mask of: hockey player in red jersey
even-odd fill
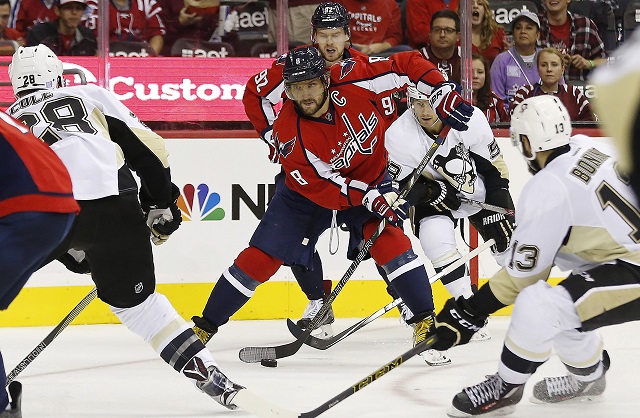
[[[316,48],[308,46],[291,50],[284,63],[283,76],[288,97],[275,123],[273,136],[278,156],[286,176],[285,184],[278,189],[250,241],[250,245],[221,276],[213,290],[201,317],[194,317],[197,333],[207,341],[253,294],[258,285],[268,280],[283,264],[311,267],[315,245],[320,234],[331,226],[332,220],[349,228],[351,238],[347,256],[352,258],[358,253],[358,243],[372,235],[383,217],[388,223],[370,250],[371,257],[385,270],[393,288],[415,314],[414,343],[421,343],[432,322],[433,300],[424,264],[413,252],[410,241],[399,226],[406,217],[407,203],[392,204],[398,195],[387,171],[387,153],[384,146],[384,124],[371,99],[384,89],[401,88],[411,81],[434,99],[434,106],[443,112],[443,119],[463,130],[471,108],[442,78],[438,70],[415,51],[397,54],[391,58],[378,61],[375,68],[356,61],[348,60],[327,70],[325,61]],[[348,75],[363,80],[362,88],[339,81]]]
[[[0,112],[0,272],[0,310],[6,309],[18,294],[30,276],[69,232],[79,207],[73,197],[70,177],[64,165],[51,149],[29,132],[27,128]],[[22,387],[21,383],[14,381],[9,384],[8,390],[11,395],[10,402],[5,385],[5,371],[2,356],[0,353],[0,374],[1,378],[0,401],[0,417],[21,417],[20,407]]]

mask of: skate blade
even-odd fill
[[[529,400],[531,403],[543,405],[568,404],[598,403],[604,401],[603,396],[602,394],[596,395],[580,396],[573,398],[561,401],[555,402],[547,402],[543,400],[538,399],[532,396],[531,396]]]
[[[516,407],[515,405],[510,405],[499,409],[482,414],[480,415],[483,417],[493,417],[509,415],[515,411]],[[474,416],[478,416],[461,411],[456,408],[452,406],[446,413],[448,417],[453,418],[464,418]]]
[[[323,339],[328,339],[334,336],[334,332],[333,332],[331,324],[324,324],[326,325],[322,325],[317,329],[315,330],[310,334],[316,338]]]

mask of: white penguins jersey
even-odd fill
[[[118,194],[125,191],[137,190],[137,186],[127,179],[134,180],[130,173],[123,175],[119,170],[128,170],[124,163],[123,141],[142,143],[145,147],[143,152],[150,151],[166,170],[168,166],[167,155],[162,138],[153,132],[138,120],[136,116],[110,92],[95,85],[80,85],[48,90],[39,90],[18,99],[6,112],[25,123],[33,133],[49,145],[63,161],[69,172],[72,180],[74,197],[78,200],[91,200]],[[112,138],[114,132],[118,132],[117,138]]]
[[[423,172],[426,177],[446,181],[458,190],[460,196],[473,200],[484,202],[487,188],[508,188],[508,170],[502,156],[500,148],[486,118],[480,109],[474,107],[473,113],[468,123],[468,130],[462,131],[450,130],[443,144],[440,145],[430,163]],[[408,109],[387,130],[385,136],[385,145],[389,155],[388,169],[393,179],[400,181],[411,175],[434,142],[435,137],[425,131],[415,118],[412,110]],[[450,212],[456,218],[468,217],[478,212],[479,208],[463,203],[458,210]]]
[[[575,135],[570,142],[570,151],[556,156],[525,185],[517,205],[516,216],[517,226],[511,238],[511,253],[505,268],[498,272],[489,282],[492,292],[505,305],[512,304],[521,289],[540,280],[546,280],[553,265],[577,274],[596,266],[620,259],[635,265],[640,265],[640,215],[637,199],[624,176],[617,171],[616,150],[611,142],[603,140],[595,140],[583,135]]]

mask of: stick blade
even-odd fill
[[[332,345],[334,345],[330,343],[335,339],[331,338],[325,340],[317,338],[310,334],[303,343],[309,346],[321,350],[325,350]],[[299,339],[303,336],[305,332],[297,326],[294,322],[287,318],[287,326],[292,335],[297,339]]]
[[[233,399],[233,403],[241,409],[261,418],[296,418],[300,416],[300,414],[296,412],[280,407],[250,391],[246,389],[241,389]]]
[[[246,363],[256,363],[262,360],[273,360],[277,359],[276,353],[276,349],[273,347],[245,347],[240,350],[239,355],[240,360]]]

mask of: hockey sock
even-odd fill
[[[143,302],[135,307],[123,308],[110,307],[112,311],[128,329],[145,340],[157,352],[163,360],[177,371],[182,372],[189,363],[193,363],[195,357],[199,357],[199,362],[206,367],[210,365],[217,366],[211,354],[200,340],[186,321],[182,318],[164,295],[154,292]],[[189,379],[195,378],[184,373]]]
[[[231,316],[241,308],[253,295],[257,287],[260,283],[250,277],[245,273],[234,263],[231,267],[224,272],[214,287],[203,311],[203,317],[208,321],[216,326],[220,326],[227,322]]]
[[[409,250],[382,266],[391,282],[391,286],[409,308],[415,315],[418,320],[422,314],[432,312],[434,309],[432,291],[424,265],[420,259],[414,254],[413,250]]]
[[[467,273],[465,265],[462,265],[450,273],[442,277],[441,281],[447,290],[454,299],[456,299],[461,296],[465,298],[470,298],[473,294],[470,279]],[[439,273],[446,268],[450,263],[441,267],[435,268],[435,272]]]
[[[323,281],[323,273],[321,260],[317,250],[313,257],[313,270],[308,270],[303,266],[295,265],[291,266],[292,272],[302,290],[310,301],[324,298],[325,293]]]

